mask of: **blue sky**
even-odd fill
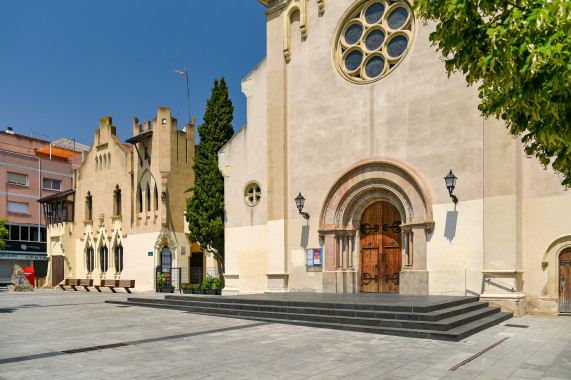
[[[155,0],[66,0],[0,0],[0,130],[12,125],[16,133],[30,135],[30,130],[57,138],[70,138],[87,145],[93,144],[93,134],[103,116],[111,116],[119,138],[124,141],[132,136],[132,122],[134,115],[142,122],[156,117],[158,106],[168,106],[182,128],[188,117],[186,82],[172,70],[187,68],[190,82],[191,112],[200,126],[206,104],[215,77],[225,76],[235,108],[233,126],[236,131],[246,123],[246,99],[240,90],[240,82],[266,55],[266,22],[265,7],[255,0]]]

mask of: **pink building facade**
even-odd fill
[[[39,285],[47,270],[46,223],[38,199],[71,188],[73,171],[82,161],[84,146],[77,144],[75,149],[64,148],[48,141],[17,134],[10,129],[0,132],[0,216],[7,219],[8,234],[4,250],[0,250],[0,284],[9,283],[14,264],[26,267],[34,267],[37,280],[35,285]]]

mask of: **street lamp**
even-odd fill
[[[458,179],[453,173],[451,169],[449,173],[446,177],[444,177],[447,189],[448,189],[450,197],[452,198],[454,204],[457,204],[458,200],[456,196],[452,194],[455,187],[456,180]]]
[[[305,212],[302,212],[302,210],[304,206],[305,198],[299,192],[299,194],[295,199],[296,205],[299,211],[300,215],[301,215],[307,220],[309,220],[309,214]]]

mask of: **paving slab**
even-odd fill
[[[510,379],[571,379],[571,317],[526,316],[505,322],[457,342],[440,341],[315,328],[196,314],[175,310],[129,307],[105,303],[106,300],[126,300],[129,295],[78,291],[42,290],[26,293],[0,292],[0,379],[40,378],[75,379],[150,379],[154,378],[215,379],[333,379],[338,378],[415,379]],[[451,368],[504,338],[508,339],[477,358],[451,372]],[[145,297],[164,298],[164,294],[145,293]],[[526,328],[508,327],[510,323],[530,326]],[[293,294],[286,296],[296,300],[305,296]],[[371,302],[371,297],[365,297],[362,302]]]

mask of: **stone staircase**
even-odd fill
[[[479,302],[478,297],[414,296],[393,295],[373,297],[368,295],[348,297],[339,297],[313,294],[288,296],[279,294],[233,296],[229,297],[196,295],[167,295],[164,299],[136,297],[129,298],[125,301],[105,301],[108,303],[159,308],[164,308],[211,315],[277,323],[283,323],[313,327],[334,329],[439,340],[458,341],[512,317],[512,313],[501,312],[498,307],[489,307],[487,302]]]

